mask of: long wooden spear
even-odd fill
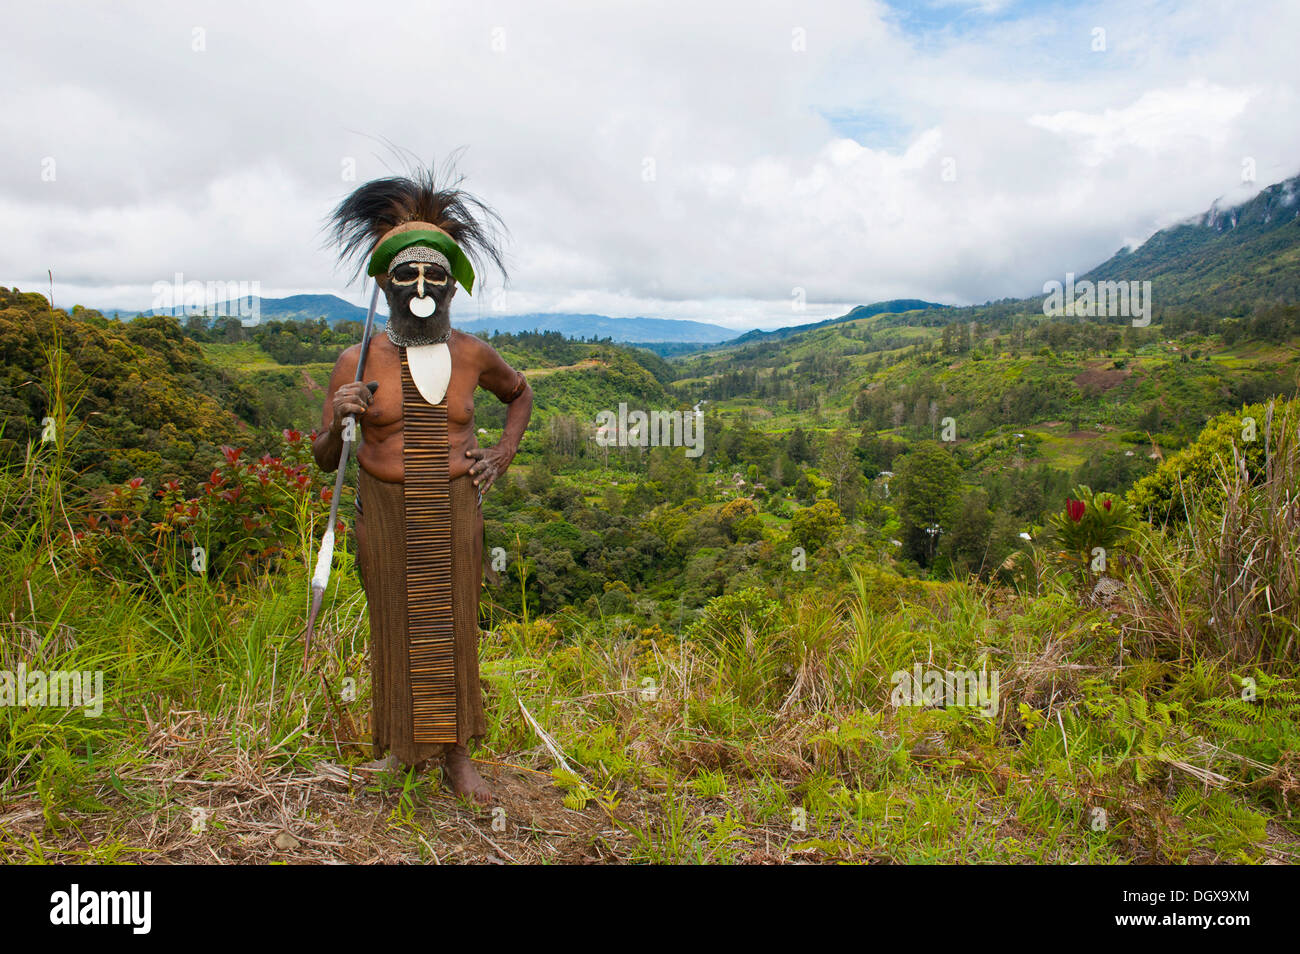
[[[351,449],[355,440],[356,426],[355,415],[349,415],[344,419],[343,440],[332,497],[328,524],[322,542],[311,584],[312,597],[306,632],[304,651],[304,673],[308,668],[310,649],[316,621],[321,607],[331,571],[339,506]],[[362,381],[380,288],[376,281],[369,305],[354,382]]]

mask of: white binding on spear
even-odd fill
[[[306,631],[304,651],[304,673],[308,668],[312,638],[317,618],[329,580],[332,564],[339,504],[352,445],[355,441],[356,425],[355,415],[348,415],[344,422],[342,447],[338,464],[327,527],[323,537],[314,573],[311,580],[311,603]],[[354,383],[362,380],[380,288],[376,281],[372,294],[365,323]]]

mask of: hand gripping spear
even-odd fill
[[[308,668],[309,656],[316,620],[322,605],[324,594],[328,584],[332,563],[338,512],[348,461],[356,430],[355,415],[348,415],[344,422],[342,446],[331,501],[329,520],[322,542],[311,585],[312,597],[306,632],[304,651],[304,673]],[[376,282],[370,301],[355,375],[354,383],[362,380],[380,288]]]

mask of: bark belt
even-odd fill
[[[403,395],[404,493],[406,528],[406,564],[410,678],[413,720],[413,740],[418,743],[457,743],[457,697],[452,592],[451,507],[449,483],[449,446],[446,397],[437,405],[429,404],[414,385],[403,347],[401,361]]]

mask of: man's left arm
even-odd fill
[[[530,419],[533,402],[532,391],[523,374],[510,367],[493,348],[483,343],[484,365],[478,380],[479,386],[491,392],[507,406],[507,415],[502,437],[495,446],[486,448],[480,447],[467,450],[467,455],[477,460],[469,470],[480,493],[485,493],[508,468],[516,453]]]

